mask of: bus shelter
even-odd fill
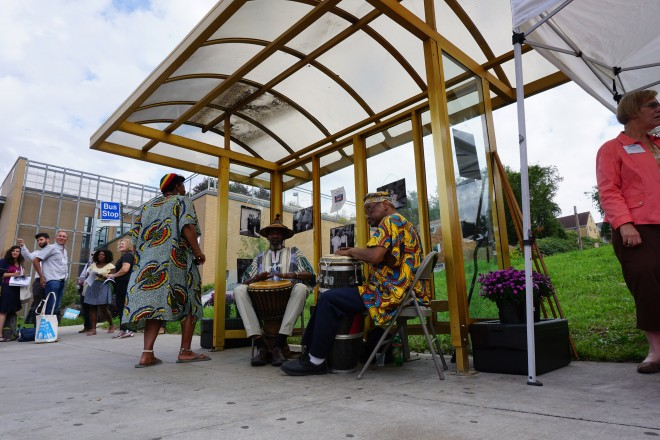
[[[367,192],[393,188],[401,202],[398,210],[418,226],[425,251],[437,250],[441,255],[434,282],[434,321],[439,332],[450,333],[459,373],[468,371],[468,325],[485,317],[473,284],[478,272],[509,265],[501,176],[498,170],[492,111],[516,101],[509,0],[445,0],[221,0],[155,70],[92,136],[90,148],[214,177],[218,182],[216,248],[203,250],[215,255],[216,300],[213,345],[221,350],[227,338],[244,337],[244,331],[224,329],[224,289],[227,281],[228,251],[228,186],[235,182],[270,191],[270,220],[286,206],[311,207],[313,226],[287,241],[287,246],[303,240],[313,243],[313,263],[321,258],[329,240],[320,227],[322,217],[332,215],[342,224],[354,225],[356,246],[364,246],[370,234],[360,202]],[[526,45],[521,58],[525,69],[525,97],[568,81],[567,77]],[[347,202],[338,213],[333,210],[330,194],[343,186]]]

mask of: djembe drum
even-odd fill
[[[360,285],[364,282],[363,269],[363,262],[349,257],[330,255],[326,255],[319,260],[319,280],[320,288],[324,289],[342,287],[355,287]]]
[[[264,336],[273,338],[278,334],[286,309],[292,289],[292,283],[287,280],[267,280],[251,283],[248,287],[248,294],[252,302],[253,307],[257,316],[263,323]]]

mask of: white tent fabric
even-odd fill
[[[616,107],[615,95],[647,88],[654,88],[660,92],[660,34],[657,23],[660,12],[660,2],[656,0],[632,0],[628,1],[614,0],[511,0],[513,27],[525,33],[525,43],[534,47],[539,53],[610,110],[614,111]],[[552,17],[544,21],[548,14]]]

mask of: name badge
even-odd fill
[[[637,144],[630,144],[632,145],[628,145],[624,146],[625,151],[629,154],[633,154],[644,153],[645,151],[641,145]]]

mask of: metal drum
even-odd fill
[[[360,312],[352,316],[345,316],[341,322],[333,344],[327,358],[328,366],[331,373],[352,373],[356,371],[360,354],[362,350],[364,329],[365,313]]]
[[[257,316],[263,323],[264,332],[271,335],[277,335],[283,319],[292,289],[292,283],[287,280],[280,280],[278,281],[270,280],[251,283],[248,287],[248,294],[252,302],[253,307]]]
[[[363,263],[358,260],[349,257],[329,255],[326,255],[319,260],[319,283],[321,289],[325,289],[341,287],[356,287],[362,284],[364,280],[363,269]]]

